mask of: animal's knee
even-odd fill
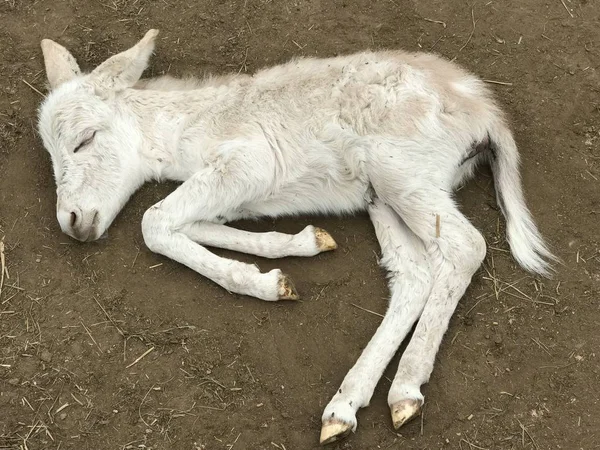
[[[160,252],[162,239],[168,231],[168,225],[164,217],[164,212],[161,211],[159,207],[153,206],[144,213],[141,224],[144,241],[149,249],[154,252]]]
[[[446,259],[450,260],[456,268],[460,268],[467,272],[474,273],[480,266],[485,258],[486,252],[486,242],[482,234],[476,229],[470,225],[461,228],[450,244],[448,250],[445,254]]]
[[[486,254],[487,249],[487,245],[485,239],[481,233],[477,230],[473,230],[473,238],[472,236],[473,243],[473,247],[472,251],[473,255],[473,259],[477,264],[477,268],[484,261]]]
[[[482,234],[472,226],[468,226],[468,231],[465,229],[464,238],[464,242],[461,249],[460,256],[469,267],[473,266],[475,271],[480,266],[484,259],[486,254],[486,242]]]

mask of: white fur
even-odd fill
[[[273,258],[290,255],[311,256],[321,251],[312,226],[293,236],[276,233],[248,233],[223,225],[235,219],[299,214],[348,213],[368,209],[382,250],[382,264],[390,273],[390,308],[376,333],[326,409],[322,420],[333,417],[356,428],[356,410],[367,405],[381,374],[414,323],[419,322],[403,357],[389,394],[390,405],[407,398],[421,399],[420,386],[428,380],[439,345],[455,308],[487,251],[483,237],[456,208],[451,191],[471,176],[476,164],[487,159],[493,166],[499,200],[508,221],[508,239],[516,259],[529,271],[546,275],[549,267],[544,258],[552,259],[525,206],[519,175],[517,148],[502,115],[482,82],[453,64],[435,56],[400,52],[368,52],[328,59],[300,59],[247,76],[232,76],[197,81],[166,78],[138,81],[152,51],[156,32],[151,30],[135,47],[109,59],[90,74],[82,74],[68,50],[47,39],[42,44],[51,91],[40,109],[39,130],[52,159],[57,185],[57,215],[63,232],[83,241],[97,239],[108,227],[134,191],[149,179],[172,179],[184,182],[177,190],[143,214],[142,227],[147,247],[184,264],[231,291],[268,300],[280,299],[283,276],[277,269],[263,275],[255,266],[219,257],[204,248],[205,244]],[[477,154],[477,144],[489,142],[488,148]],[[73,152],[87,138],[88,144]]]

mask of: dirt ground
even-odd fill
[[[3,0],[0,5],[0,238],[4,237],[6,274],[0,298],[0,448],[45,449],[261,449],[300,450],[317,448],[321,412],[375,330],[381,318],[353,305],[383,314],[388,296],[384,273],[377,265],[378,247],[368,217],[340,218],[306,217],[235,225],[246,229],[297,232],[310,223],[329,230],[340,244],[338,251],[308,259],[294,258],[273,261],[221,251],[217,253],[256,263],[265,271],[277,267],[292,275],[304,301],[274,304],[231,294],[179,264],[150,252],[144,245],[139,224],[144,210],[174,188],[172,184],[148,185],[136,194],[110,229],[108,239],[82,245],[61,234],[55,215],[55,189],[49,160],[35,131],[36,110],[46,89],[39,41],[51,37],[69,48],[87,70],[137,41],[150,28],[161,29],[157,51],[147,74],[179,75],[253,71],[298,55],[328,56],[370,48],[436,51],[488,79],[510,116],[522,154],[524,183],[529,205],[545,236],[564,262],[553,281],[533,278],[516,266],[509,253],[489,171],[483,170],[458,196],[464,211],[484,233],[489,245],[487,258],[453,317],[430,381],[423,389],[427,401],[423,417],[394,432],[385,398],[399,358],[395,358],[377,388],[370,407],[360,411],[358,432],[332,449],[600,449],[600,354],[600,246],[597,228],[600,211],[600,7],[596,0],[420,1],[164,0],[49,1]]]

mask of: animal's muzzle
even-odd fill
[[[57,210],[57,218],[61,228],[64,233],[80,241],[91,241],[97,239],[100,235],[98,228],[99,218],[97,210],[83,210],[78,207],[63,207]]]

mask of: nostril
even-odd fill
[[[77,214],[75,212],[71,212],[70,215],[70,226],[73,227],[74,227],[77,221]]]

